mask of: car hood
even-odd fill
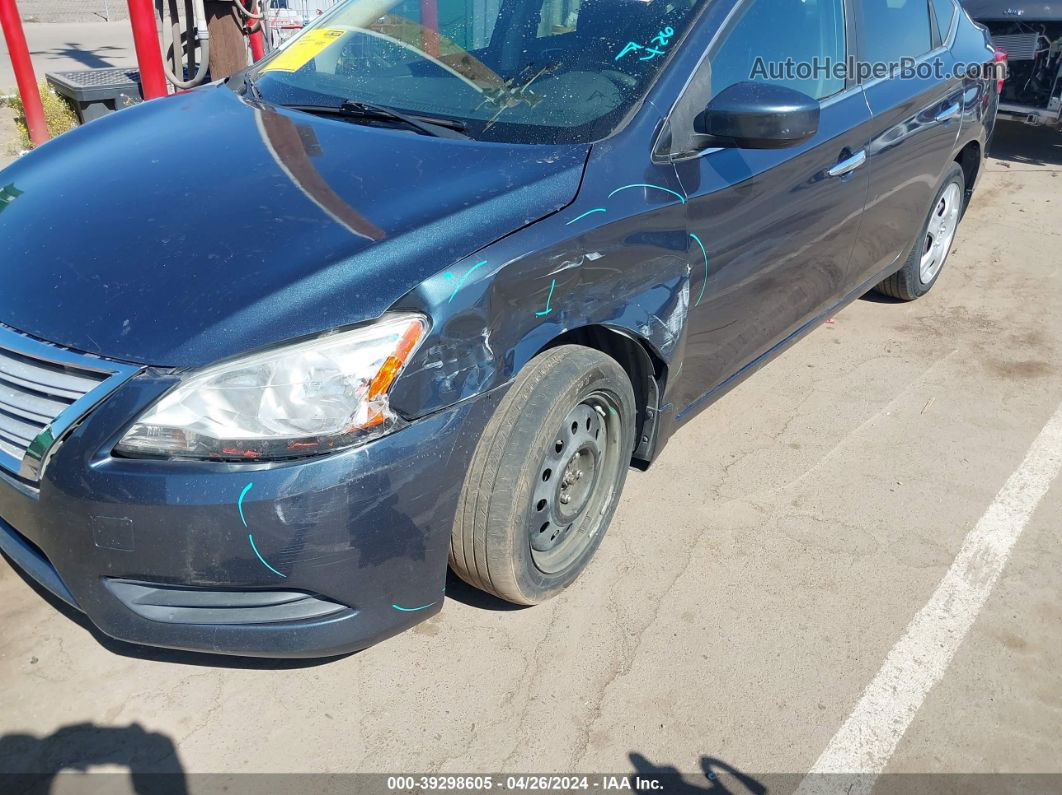
[[[225,85],[217,85],[135,107],[88,124],[27,155],[0,174],[0,322],[45,340],[103,356],[162,366],[194,366],[274,343],[377,317],[418,283],[489,243],[569,204],[577,191],[589,145],[528,146],[434,138],[401,130],[364,126],[244,101]]]

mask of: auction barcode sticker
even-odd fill
[[[334,43],[348,31],[342,29],[328,28],[309,30],[296,39],[275,57],[262,67],[261,72],[277,71],[282,72],[296,72]]]

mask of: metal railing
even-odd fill
[[[311,21],[338,2],[340,0],[261,0],[265,7],[271,35],[271,45],[275,47],[295,34]]]

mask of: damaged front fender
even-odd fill
[[[420,310],[434,319],[432,331],[400,379],[391,396],[391,406],[408,419],[425,416],[510,381],[529,360],[556,341],[584,329],[607,328],[639,342],[660,366],[659,393],[680,371],[691,288],[690,244],[683,205],[675,203],[647,212],[635,196],[629,214],[612,213],[611,220],[573,235],[569,227],[580,214],[571,208],[491,246],[423,283],[394,308]],[[540,241],[551,236],[563,242],[543,248]]]

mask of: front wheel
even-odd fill
[[[958,224],[962,216],[965,191],[965,177],[960,165],[953,163],[947,173],[930,209],[929,215],[907,260],[901,269],[877,285],[876,290],[888,296],[906,301],[914,300],[924,295],[931,289],[938,277],[951,248]]]
[[[563,345],[546,351],[528,363],[502,401],[478,443],[461,495],[451,541],[450,566],[465,582],[508,601],[529,606],[548,599],[573,582],[592,558],[609,524],[623,486],[634,445],[636,405],[628,375],[614,359],[595,350],[575,345]]]

